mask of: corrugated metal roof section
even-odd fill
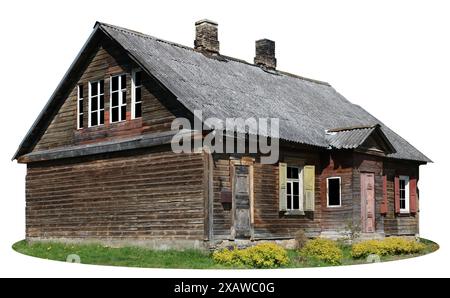
[[[301,78],[281,72],[267,72],[257,66],[224,56],[216,60],[192,49],[122,28],[100,23],[100,28],[109,36],[114,39],[149,72],[170,90],[184,106],[191,110],[202,110],[204,117],[216,117],[220,119],[240,117],[245,119],[251,117],[280,118],[280,138],[287,140],[323,147],[329,146],[324,130],[335,127],[370,126],[380,123],[382,130],[397,151],[389,157],[421,161],[430,161],[428,158],[362,108],[351,103],[328,84]]]
[[[331,131],[327,132],[326,137],[329,143],[330,147],[338,149],[354,149],[359,147],[372,133],[375,130],[376,126],[371,127],[357,128],[347,130]]]

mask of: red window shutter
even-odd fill
[[[395,176],[394,181],[394,197],[395,213],[400,213],[400,192],[399,177],[397,176]]]
[[[383,175],[383,198],[381,203],[380,212],[382,214],[387,214],[388,207],[388,203],[387,186],[387,176],[385,175]]]
[[[410,190],[410,213],[416,213],[417,211],[417,182],[416,178],[410,178],[409,184]]]

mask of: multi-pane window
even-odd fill
[[[301,186],[300,176],[301,172],[300,168],[296,167],[292,167],[288,166],[287,169],[286,193],[287,205],[287,210],[299,210],[303,209],[301,202],[302,194],[300,190]]]
[[[118,122],[126,120],[126,74],[122,75],[116,76],[111,77],[111,86],[110,117],[111,123]]]
[[[84,100],[83,89],[83,85],[78,85],[77,88],[77,129],[79,129],[83,128],[84,124],[83,122],[84,112],[84,105],[83,107]]]
[[[409,212],[409,177],[407,176],[400,176],[399,179],[399,198],[400,212],[404,212],[407,213]]]
[[[102,125],[104,124],[104,80],[98,80],[100,81],[90,82],[89,85],[89,127],[95,126]]]
[[[133,70],[132,87],[132,117],[133,119],[138,118],[142,116],[142,71],[140,70],[135,70],[134,72]]]
[[[331,178],[327,178],[327,203],[328,207],[340,207],[341,205],[341,178],[339,177],[329,177]]]

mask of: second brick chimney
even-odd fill
[[[199,51],[216,54],[220,53],[219,52],[218,29],[218,24],[212,20],[203,19],[195,23],[196,31],[196,35],[194,43],[194,48]]]
[[[254,61],[255,64],[264,68],[271,69],[275,69],[276,67],[275,48],[275,42],[271,40],[267,39],[256,40],[256,52],[255,56]]]

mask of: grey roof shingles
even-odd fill
[[[326,130],[341,127],[381,125],[381,129],[397,152],[388,157],[425,162],[431,162],[427,157],[359,106],[352,104],[327,83],[312,80],[277,71],[268,72],[255,65],[231,57],[221,56],[217,59],[205,56],[191,48],[159,39],[130,30],[102,23],[97,23],[94,30],[100,30],[120,44],[144,69],[162,83],[189,111],[202,110],[204,118],[215,117],[222,119],[240,117],[245,119],[251,117],[280,118],[280,139],[326,148],[330,147],[326,135]],[[22,143],[23,145],[31,134],[33,127]]]
[[[184,106],[191,110],[202,110],[204,117],[215,117],[222,119],[229,117],[268,117],[280,119],[280,138],[291,141],[322,147],[329,147],[325,131],[336,127],[369,126],[380,124],[383,132],[397,151],[389,156],[393,158],[429,162],[427,157],[374,117],[359,106],[352,104],[328,84],[303,78],[280,72],[268,72],[254,65],[232,58],[213,59],[188,47],[165,41],[146,35],[115,26],[101,23],[100,28],[114,39],[170,90]]]
[[[338,131],[333,132],[329,132],[326,134],[326,138],[331,148],[342,149],[355,149],[362,145],[367,138],[373,133],[377,126],[373,126],[371,127],[365,127],[350,129],[345,129]]]

